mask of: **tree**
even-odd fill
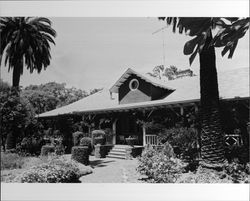
[[[16,143],[18,139],[23,136],[25,128],[35,121],[34,116],[34,111],[28,100],[20,96],[19,93],[18,89],[14,88],[13,88],[8,91],[6,95],[1,97],[1,101],[0,108],[1,113],[0,117],[1,119],[1,141],[5,151],[5,142],[8,150],[15,149],[16,147]]]
[[[181,77],[188,76],[195,76],[195,74],[190,69],[182,70],[178,70],[178,68],[176,66],[170,65],[170,67],[166,68],[165,69],[164,65],[160,65],[155,67],[154,68],[152,72],[148,72],[147,74],[151,76],[156,78],[161,79],[167,78],[169,80],[173,80]]]
[[[0,35],[1,40],[0,57],[0,61],[5,58],[4,63],[6,67],[8,63],[8,70],[13,69],[13,73],[12,84],[13,87],[19,87],[20,77],[23,73],[24,65],[32,74],[35,69],[39,74],[43,68],[45,69],[50,63],[51,56],[50,53],[50,43],[56,44],[55,43],[53,38],[56,36],[56,31],[51,28],[51,22],[49,19],[40,17],[39,18],[25,17],[2,17],[0,20]]]
[[[189,59],[191,65],[197,54],[199,54],[200,68],[200,91],[201,99],[200,97],[201,107],[201,147],[202,165],[206,167],[221,167],[225,160],[224,151],[224,140],[220,117],[219,106],[219,98],[215,51],[215,47],[223,47],[222,56],[229,52],[228,58],[232,58],[235,50],[238,43],[239,39],[243,37],[249,28],[249,18],[245,18],[241,19],[237,18],[181,18],[183,17],[175,18],[167,18],[163,17],[158,19],[166,21],[167,24],[173,26],[173,33],[178,28],[180,33],[184,32],[194,38],[184,44],[184,55],[191,55]],[[213,31],[217,33],[213,37]]]

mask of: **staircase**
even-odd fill
[[[115,145],[111,150],[106,157],[109,158],[125,159],[126,159],[126,148],[129,146],[127,145]]]

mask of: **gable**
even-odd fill
[[[133,103],[146,101],[150,101],[151,99],[151,84],[146,82],[137,76],[136,75],[132,75],[120,86],[118,94],[120,104],[129,103]],[[130,85],[131,81],[135,81],[133,80],[137,80],[139,84],[138,88],[135,90],[131,90],[130,87],[131,89]]]
[[[165,97],[172,92],[172,91],[158,87],[157,87],[150,83],[142,79],[138,76],[134,74],[131,74],[127,79],[119,88],[118,93],[119,100],[119,104],[133,103],[149,101],[161,99]],[[134,87],[136,88],[134,90],[133,86]]]

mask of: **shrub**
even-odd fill
[[[73,142],[74,146],[78,146],[80,143],[81,138],[85,137],[84,136],[84,134],[82,132],[78,131],[76,133],[75,131],[72,135],[73,138]]]
[[[92,139],[88,137],[83,137],[80,141],[80,146],[84,146],[88,147],[89,153],[90,155],[92,151]]]
[[[8,169],[13,169],[22,168],[22,166],[24,163],[23,157],[22,157],[19,155],[15,153],[7,153],[1,152],[1,170]]]
[[[56,152],[55,151],[55,147],[52,145],[46,145],[42,146],[41,152],[41,156],[46,156],[50,153]]]
[[[235,146],[226,146],[225,151],[225,156],[230,164],[234,159],[239,160],[240,163],[247,164],[245,163],[249,162],[249,147],[243,146],[233,145]]]
[[[141,157],[139,157],[139,165],[137,168],[138,171],[148,177],[148,181],[155,183],[174,183],[179,176],[184,170],[185,164],[179,159],[172,157],[174,153],[167,153],[167,150],[173,150],[169,147],[172,146],[168,144],[166,149],[161,151],[158,151],[151,147],[148,148],[144,150]]]
[[[94,145],[101,144],[99,145],[104,145],[105,143],[105,138],[103,137],[95,137],[94,140]]]
[[[250,167],[250,163],[247,163],[246,165],[233,162],[224,167],[226,174],[227,174],[231,176],[232,180],[234,183],[238,183],[242,182],[249,183]]]
[[[73,148],[72,146],[72,156],[71,154],[72,159],[76,161],[85,165],[89,165],[89,149],[85,147],[78,146],[74,146]]]
[[[212,169],[203,168],[200,166],[194,174],[194,172],[190,172],[182,174],[177,180],[176,183],[232,183],[232,181],[230,177],[226,174],[224,172],[220,172]]]
[[[31,136],[33,137],[24,137],[21,142],[21,143],[17,145],[17,150],[20,154],[31,155],[39,155],[41,150],[41,148],[45,143],[45,142],[42,138],[38,138]]]
[[[77,183],[79,182],[79,178],[83,175],[79,168],[79,167],[76,162],[59,159],[54,159],[46,163],[36,166],[35,166],[24,172],[20,177],[20,182],[25,183]]]
[[[105,131],[101,130],[94,130],[92,131],[92,135],[95,139],[95,137],[104,137],[105,135]]]
[[[194,160],[197,156],[198,158],[198,133],[195,128],[189,128],[182,127],[178,128],[164,129],[159,135],[159,139],[161,143],[169,142],[174,148],[176,155],[180,155],[185,158],[189,160]]]

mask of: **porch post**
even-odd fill
[[[113,140],[112,140],[114,145],[115,143],[116,145],[116,124],[117,120],[118,119],[114,120],[112,125],[113,135]]]
[[[143,137],[143,146],[146,146],[146,128],[144,124],[142,125]]]

